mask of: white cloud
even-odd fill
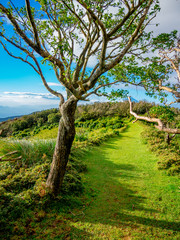
[[[153,21],[154,24],[159,23],[159,24],[158,28],[151,24],[148,28],[148,30],[154,30],[152,31],[156,34],[154,35],[164,32],[170,33],[169,32],[176,29],[177,30],[180,32],[180,19],[179,15],[180,11],[180,1],[178,0],[160,0],[160,5],[161,9],[160,13],[158,13],[156,18]]]
[[[59,99],[55,96],[49,93],[41,93],[23,92],[5,92],[1,94],[0,95],[0,106],[8,106],[10,107],[15,106],[13,107],[22,106],[33,106],[40,105],[38,106],[46,105],[48,106],[53,104],[57,104],[57,107],[59,103]],[[64,91],[62,93],[65,97],[65,91]]]
[[[4,92],[5,95],[13,95],[17,97],[32,98],[36,97],[40,97],[50,99],[55,98],[55,96],[49,93],[40,93],[24,92]]]
[[[60,83],[48,82],[46,83],[50,86],[62,86]]]

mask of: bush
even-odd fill
[[[151,151],[154,151],[159,156],[161,160],[159,161],[158,162],[158,169],[166,169],[168,174],[171,175],[179,174],[180,172],[180,151],[179,147],[178,138],[173,138],[170,143],[171,144],[167,144],[165,141],[165,137],[166,137],[164,132],[160,132],[155,129],[152,127],[147,127],[146,125],[146,132],[145,130],[142,134],[143,140],[146,144],[146,141],[150,146]]]
[[[42,118],[38,118],[37,121],[37,126],[40,127],[43,125],[44,121],[44,119]]]
[[[25,120],[16,120],[18,121],[14,121],[12,124],[12,130],[15,131],[23,130],[27,128],[28,128],[28,122]]]
[[[52,113],[48,115],[48,123],[58,123],[60,119],[60,114],[58,113]]]
[[[174,121],[175,115],[174,110],[173,112],[169,106],[155,106],[151,108],[149,112],[150,116],[150,117],[154,117],[158,118],[164,122],[165,123],[169,123]]]
[[[90,130],[102,128],[106,128],[107,127],[112,129],[116,129],[120,128],[124,126],[124,124],[121,117],[117,116],[115,117],[105,117],[99,118],[95,120],[91,119],[90,120],[82,121],[82,119],[78,119],[75,124],[77,128],[78,127],[89,128]]]
[[[51,202],[55,205],[59,200],[71,195],[79,195],[84,189],[81,179],[80,172],[86,171],[86,165],[83,164],[76,153],[72,153],[68,163],[61,194],[58,199],[53,199],[48,193],[45,187],[45,184],[49,170],[55,145],[55,141],[38,141],[30,142],[22,140],[20,141],[3,141],[1,153],[4,154],[11,151],[17,150],[19,152],[13,156],[17,157],[21,155],[23,159],[16,162],[6,162],[2,163],[0,173],[0,196],[1,194],[0,203],[0,231],[4,239],[10,239],[8,236],[14,232],[14,224],[18,218],[23,218],[28,215],[28,212],[38,208],[43,209]]]

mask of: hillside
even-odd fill
[[[1,118],[0,117],[0,122],[4,122],[8,120],[12,120],[16,118],[20,118],[22,116],[9,116],[11,117]]]
[[[32,136],[41,129],[46,128],[51,128],[58,124],[60,118],[60,114],[56,108],[47,110],[36,112],[32,114],[23,116],[17,119],[7,121],[0,124],[0,137],[7,137],[12,136],[20,138],[21,137],[27,137]],[[76,112],[76,119],[84,120],[101,118],[101,117],[117,115],[121,117],[129,117],[129,105],[128,100],[124,102],[117,102],[113,103],[109,102],[89,104],[85,105],[79,105]],[[142,102],[134,103],[134,108],[138,114],[142,114],[146,113],[154,104],[149,103],[141,101]]]
[[[148,150],[148,146],[144,144],[140,135],[144,128],[143,125],[128,123],[127,127],[119,131],[119,136],[110,139],[98,146],[82,150],[78,154],[77,147],[84,146],[85,141],[81,138],[77,141],[76,149],[71,158],[65,183],[63,192],[56,198],[50,200],[44,191],[43,184],[36,180],[39,176],[42,182],[49,163],[48,159],[52,151],[52,148],[47,149],[47,145],[37,145],[36,150],[36,155],[42,151],[43,157],[38,156],[42,165],[35,165],[34,170],[30,172],[27,167],[21,166],[19,175],[11,176],[9,171],[6,182],[1,183],[1,196],[3,196],[1,204],[3,208],[0,212],[5,214],[0,221],[5,221],[4,217],[8,218],[8,225],[1,224],[6,228],[9,227],[2,239],[45,239],[68,239],[72,240],[89,239],[141,239],[145,240],[152,239],[167,239],[178,240],[180,236],[179,229],[179,190],[178,186],[179,180],[177,177],[168,176],[163,172],[157,169],[157,165],[158,158]],[[35,160],[31,154],[25,163],[31,165],[35,163]],[[35,191],[32,188],[34,180],[37,181]],[[6,201],[11,199],[11,206],[7,201],[7,206],[3,207]],[[2,187],[10,191],[8,193],[2,192]],[[81,169],[81,175],[77,174],[78,169]],[[15,192],[15,199],[13,200],[13,192]],[[100,135],[98,131],[96,138]],[[77,166],[75,171],[73,166]],[[80,163],[83,161],[84,166]],[[79,141],[81,139],[82,146]],[[26,152],[26,148],[22,149]],[[79,160],[77,164],[77,156]]]
[[[52,159],[60,116],[56,109],[35,113],[16,120],[8,121],[0,126],[5,126],[7,131],[5,136],[0,138],[0,158],[1,162],[0,179],[0,226],[1,236],[3,240],[16,239],[61,239],[144,239],[179,239],[178,212],[179,214],[178,176],[180,172],[180,158],[179,137],[174,137],[168,145],[165,140],[166,134],[158,131],[150,124],[132,123],[133,118],[129,115],[128,102],[122,103],[101,103],[79,106],[76,115],[76,134],[61,193],[56,197],[52,196],[46,189],[46,181]],[[134,103],[134,110],[140,114],[148,114],[152,105],[145,102]],[[172,124],[178,124],[178,113]]]

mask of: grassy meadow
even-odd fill
[[[108,239],[113,240],[126,239],[180,239],[179,211],[180,189],[178,176],[179,172],[180,151],[178,143],[179,138],[174,138],[169,147],[164,141],[164,135],[160,134],[150,126],[139,123],[134,124],[119,115],[95,117],[86,113],[80,118],[76,120],[76,134],[61,193],[56,197],[52,197],[46,190],[45,184],[49,169],[54,149],[58,125],[51,120],[58,117],[56,111],[51,117],[50,123],[26,130],[16,131],[7,137],[0,139],[0,157],[12,151],[15,154],[6,156],[1,160],[0,181],[0,222],[1,239],[75,239]],[[19,125],[15,124],[16,128],[22,125],[19,119]],[[9,126],[10,132],[13,126]],[[23,133],[27,136],[22,137]]]

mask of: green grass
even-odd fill
[[[84,175],[84,180],[92,190],[95,196],[92,200],[90,204],[86,206],[77,213],[77,217],[74,217],[74,221],[70,221],[70,225],[82,231],[82,233],[71,239],[163,239],[180,239],[180,225],[178,224],[179,216],[179,193],[178,178],[165,175],[165,172],[157,170],[156,163],[158,159],[148,150],[147,146],[143,144],[140,138],[140,133],[143,129],[141,125],[135,124],[121,134],[120,138],[110,140],[99,147],[94,149],[86,155],[85,160],[89,170],[88,174]],[[84,214],[78,215],[83,211]]]
[[[88,172],[81,175],[85,186],[85,193],[81,196],[61,198],[57,199],[50,204],[42,208],[40,206],[27,214],[14,224],[14,234],[11,240],[20,239],[72,239],[76,240],[85,239],[100,239],[121,240],[140,239],[144,240],[159,239],[168,239],[176,240],[180,239],[180,225],[178,224],[179,216],[179,181],[177,177],[173,176],[167,176],[164,171],[157,170],[157,157],[148,150],[148,146],[143,143],[140,134],[143,130],[143,126],[136,124],[130,124],[120,135],[107,141],[98,147],[94,147],[89,150],[82,156],[84,162],[88,167]]]
[[[39,133],[38,133],[34,136],[30,137],[30,139],[50,139],[57,138],[58,127],[55,127],[51,129],[43,129],[43,130],[41,129]]]
[[[99,145],[105,140],[111,137],[117,136],[124,128],[123,124],[121,127],[121,128],[112,129],[111,127],[104,127],[97,129],[91,129],[88,127],[76,127],[76,135],[73,144],[73,148],[86,148],[87,146],[94,145]],[[58,129],[56,126],[55,128],[49,129],[51,130],[47,129],[40,130],[40,132],[35,135],[30,137],[28,140],[32,141],[41,139],[41,141],[44,140],[51,140],[56,138]]]

